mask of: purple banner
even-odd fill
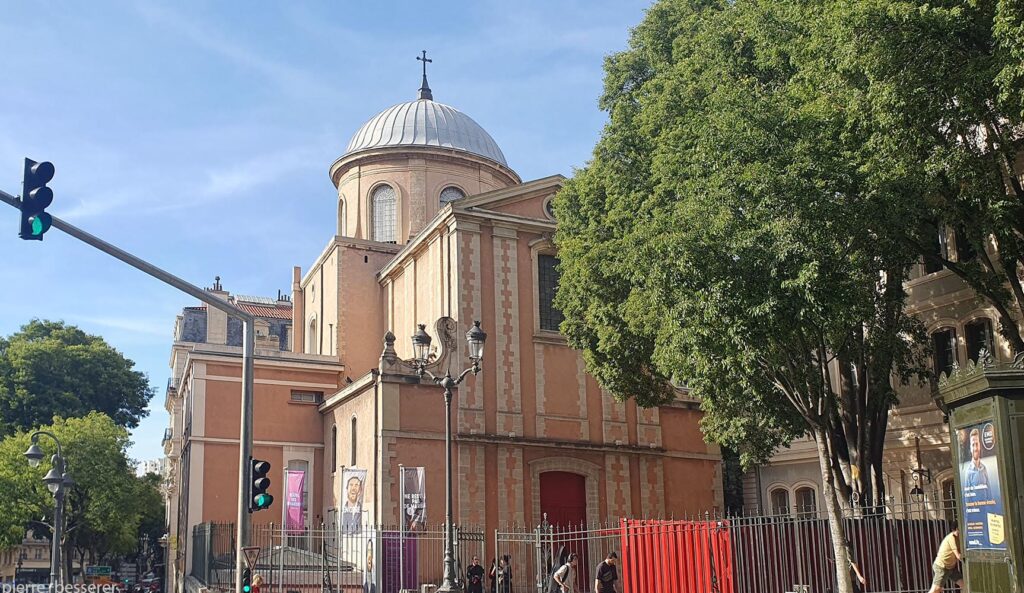
[[[286,485],[285,528],[291,532],[303,532],[305,527],[303,517],[303,507],[304,503],[303,496],[305,472],[300,470],[286,470]]]

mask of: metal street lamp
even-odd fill
[[[63,517],[65,492],[74,482],[66,471],[66,462],[59,439],[51,433],[46,431],[36,431],[31,436],[31,445],[24,455],[31,467],[37,467],[45,454],[38,445],[39,436],[43,435],[47,436],[55,442],[57,447],[57,453],[51,457],[52,466],[43,479],[48,489],[55,497],[55,504],[50,565],[50,586],[51,590],[60,583],[60,545],[63,535]]]
[[[452,378],[449,361],[443,377],[437,377],[428,370],[431,337],[425,330],[425,325],[420,324],[412,338],[414,358],[410,363],[415,369],[421,380],[426,377],[444,390],[446,422],[445,438],[446,454],[445,460],[446,488],[445,551],[442,585],[435,591],[439,593],[461,593],[463,589],[459,581],[455,568],[452,478],[452,448],[451,411],[452,389],[461,383],[471,373],[475,375],[480,372],[484,344],[488,335],[480,328],[480,321],[474,321],[474,325],[466,334],[471,366],[460,373],[457,378]]]

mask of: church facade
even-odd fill
[[[431,363],[435,372],[458,372],[470,365],[463,336],[476,320],[487,334],[481,372],[459,385],[452,404],[455,521],[492,530],[504,525],[569,524],[637,516],[662,517],[722,508],[721,462],[718,448],[703,441],[698,404],[680,389],[674,402],[651,410],[616,401],[587,374],[582,358],[557,331],[562,316],[552,302],[558,281],[558,254],[552,239],[556,226],[550,203],[565,179],[558,175],[522,182],[490,135],[467,115],[434,100],[425,80],[418,99],[383,110],[354,134],[344,154],[328,168],[336,193],[337,232],[308,269],[292,269],[292,294],[273,300],[229,295],[218,283],[211,290],[258,315],[255,373],[254,456],[269,461],[275,507],[253,515],[254,524],[284,521],[285,470],[303,472],[302,520],[307,527],[340,520],[347,470],[365,471],[362,510],[365,524],[395,524],[401,519],[399,467],[423,467],[427,523],[440,524],[444,516],[444,404],[441,388],[419,377],[405,361],[413,358],[411,336],[422,323],[437,346]],[[236,513],[241,350],[230,319],[204,306],[184,310],[176,328],[166,406],[172,417],[165,441],[171,483],[168,492],[171,578],[180,582],[190,571],[189,537],[196,524],[233,521]]]

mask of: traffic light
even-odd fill
[[[267,476],[271,468],[270,463],[266,461],[250,458],[251,472],[249,513],[269,508],[273,502],[273,496],[266,492],[272,483]]]
[[[252,572],[250,568],[247,567],[242,570],[242,587],[241,589],[242,593],[251,593],[252,591],[251,578]]]
[[[53,178],[55,171],[53,164],[47,161],[38,162],[25,158],[21,211],[21,229],[19,235],[23,240],[42,240],[45,233],[51,227],[52,217],[44,211],[51,203],[53,199],[53,191],[45,185]]]

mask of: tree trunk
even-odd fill
[[[853,586],[850,576],[850,552],[846,543],[847,540],[839,502],[836,491],[829,449],[827,432],[822,429],[816,429],[814,433],[822,476],[823,490],[823,497],[828,520],[833,550],[837,583],[836,593],[853,593]]]

